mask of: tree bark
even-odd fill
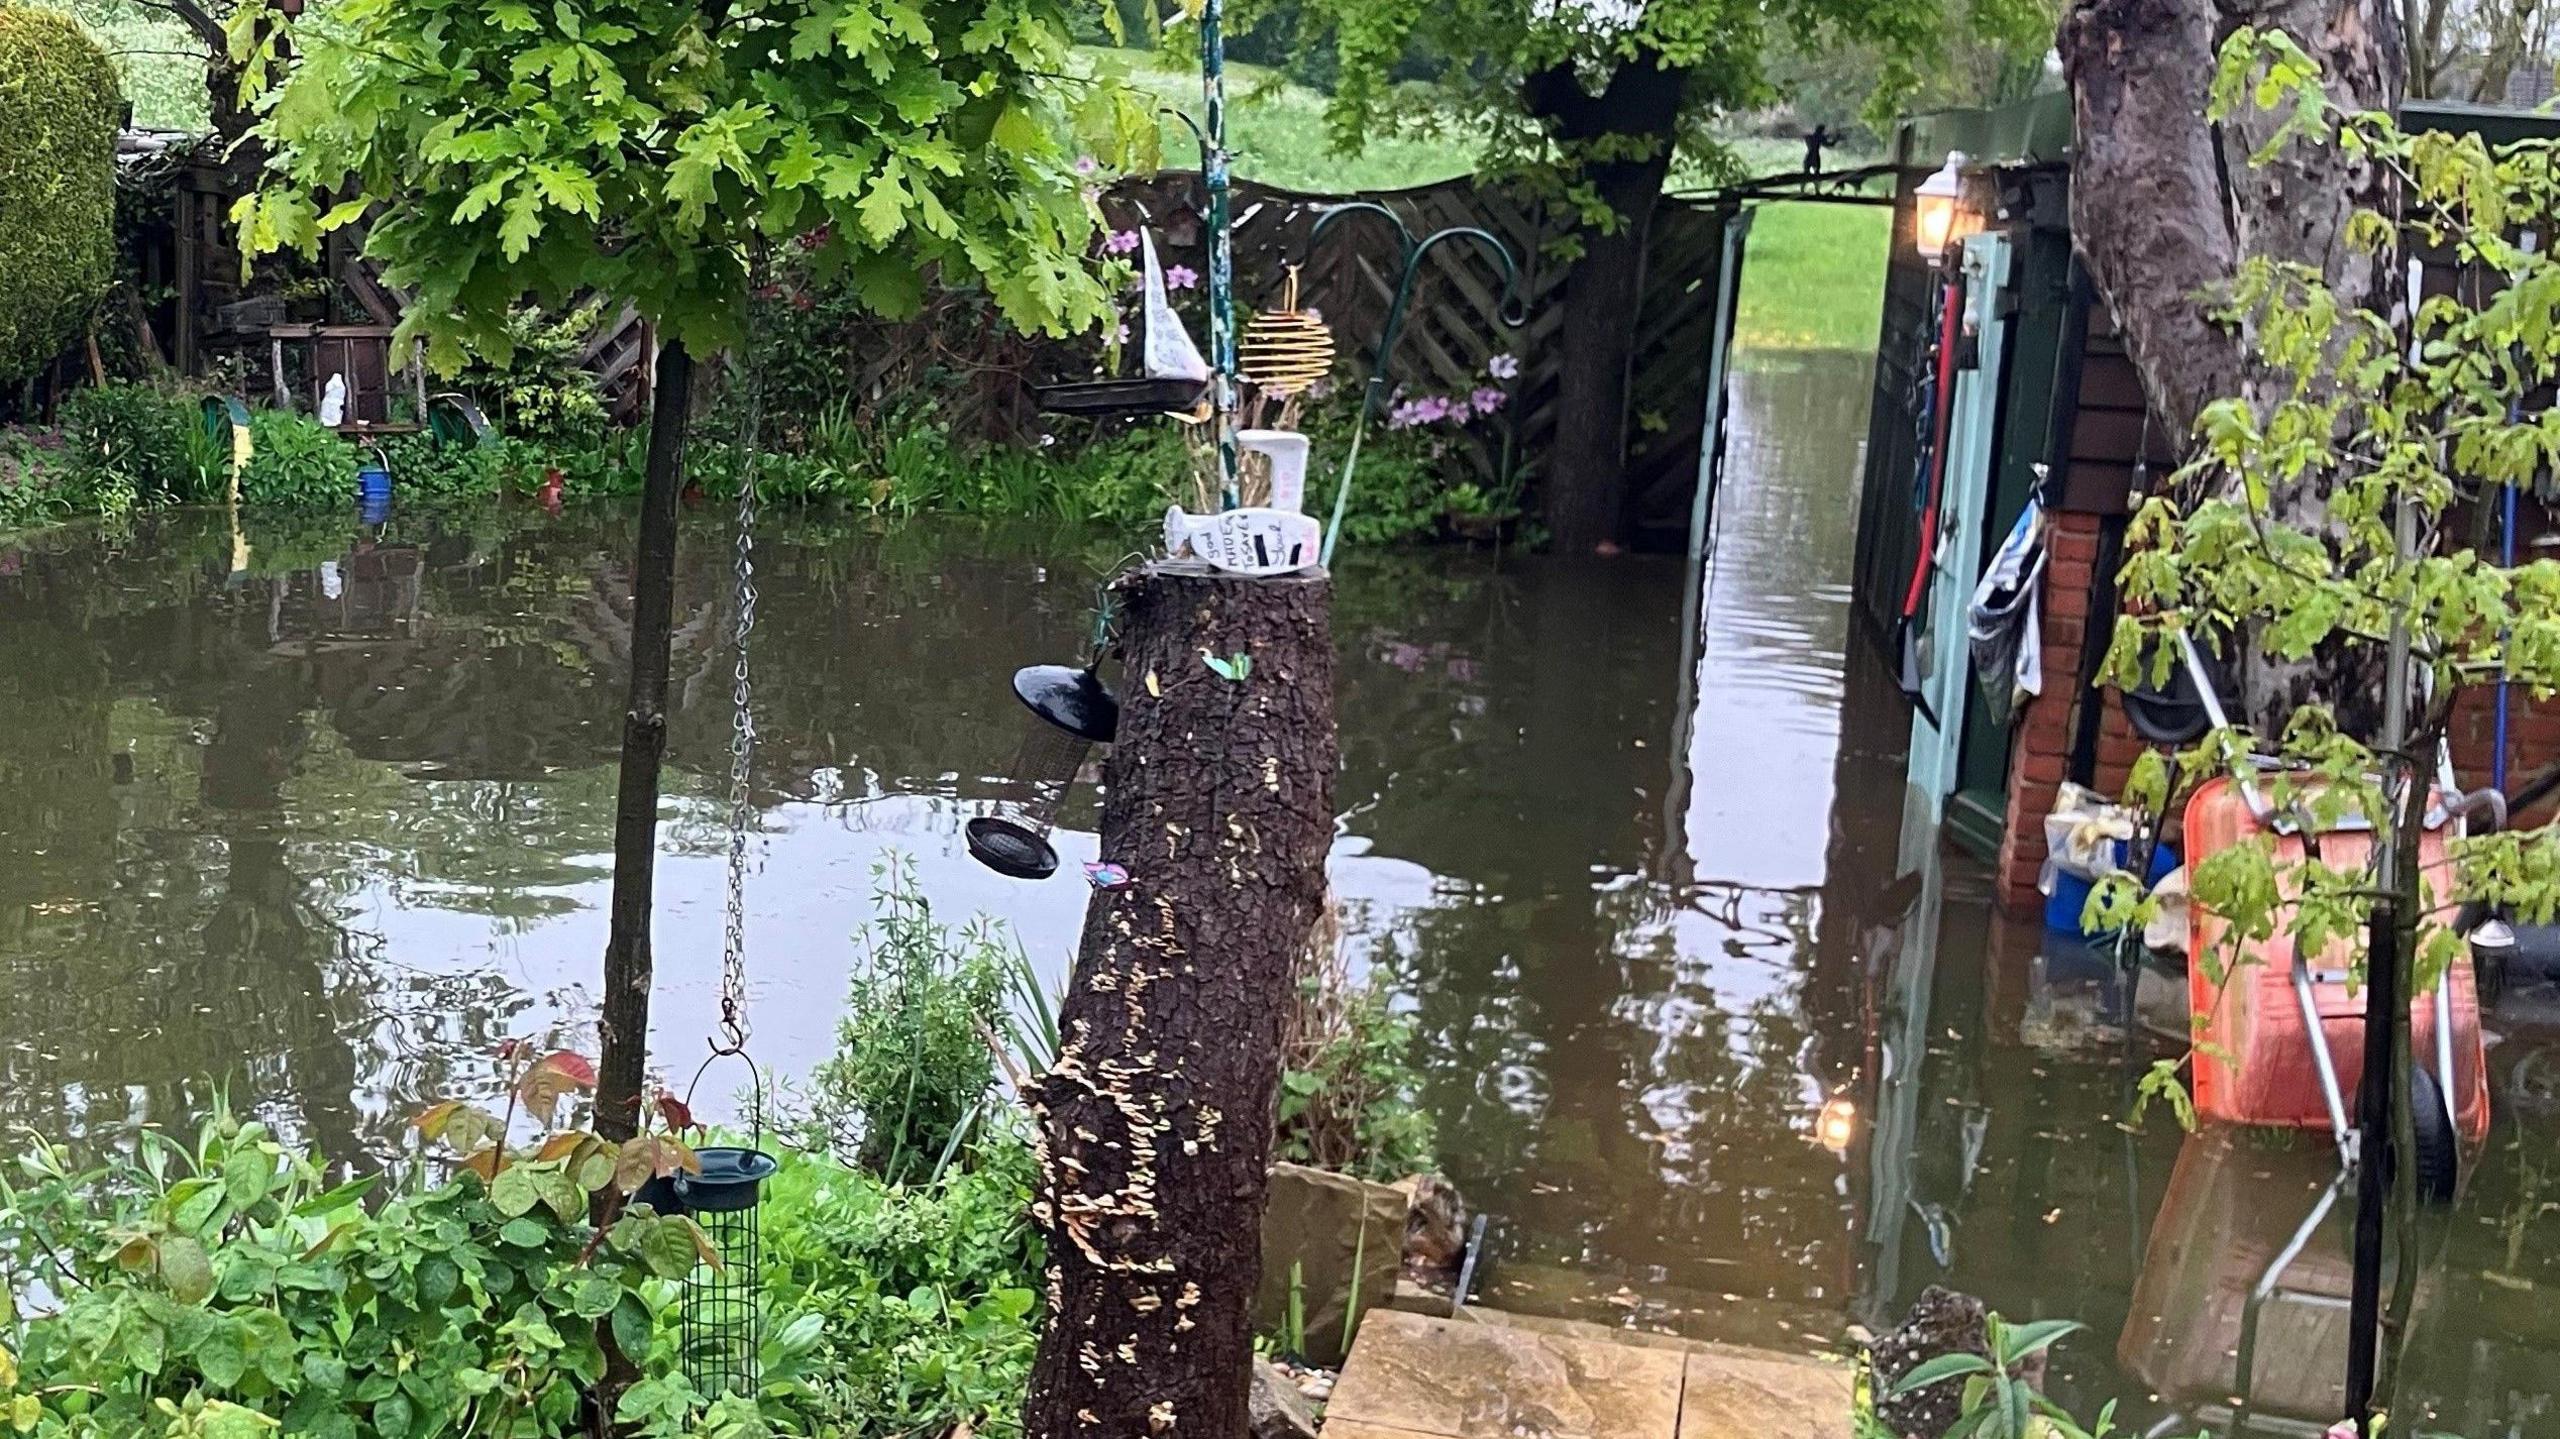
[[[1243,580],[1161,563],[1122,582],[1124,704],[1106,769],[1101,858],[1127,869],[1127,884],[1095,889],[1061,1021],[1061,1059],[1026,1095],[1037,1119],[1043,1175],[1033,1214],[1048,1239],[1048,1312],[1025,1411],[1029,1439],[1235,1439],[1246,1432],[1251,1340],[1248,1309],[1257,1281],[1282,1027],[1303,946],[1322,901],[1337,760],[1328,578]],[[1240,682],[1213,673],[1202,653],[1251,658]]]
[[[1544,519],[1559,550],[1582,551],[1623,542],[1629,525],[1626,472],[1631,384],[1650,230],[1668,174],[1689,73],[1650,57],[1621,64],[1599,96],[1587,94],[1572,66],[1560,66],[1529,77],[1524,102],[1568,151],[1597,145],[1612,157],[1583,164],[1581,174],[1614,217],[1610,224],[1580,227],[1581,254],[1571,265],[1563,287],[1555,429],[1544,471]]]
[[[2255,334],[2211,319],[2212,303],[2252,257],[2301,264],[2316,273],[2344,305],[2391,308],[2393,267],[2344,243],[2347,220],[2359,208],[2389,209],[2390,173],[2334,144],[2292,141],[2261,166],[2251,162],[2281,121],[2247,106],[2219,126],[2205,116],[2220,44],[2242,23],[2283,30],[2321,64],[2330,98],[2351,109],[2397,109],[2407,66],[2398,8],[2381,0],[2071,0],[2057,41],[2073,100],[2076,132],[2070,185],[2074,242],[2120,326],[2157,418],[2182,435],[2216,399],[2242,397],[2263,414],[2291,391],[2291,379],[2256,359]],[[2274,734],[2299,706],[2323,696],[2340,704],[2340,723],[2362,733],[2377,687],[2330,656],[2306,665],[2280,665],[2252,652],[2241,667],[2247,719],[2261,734]],[[2324,491],[2314,482],[2274,498],[2277,521],[2316,533],[2328,527]]]
[[[651,928],[660,774],[666,742],[678,500],[684,481],[684,448],[694,362],[681,341],[669,340],[659,354],[633,580],[630,675],[617,795],[609,939],[606,952],[594,1128],[605,1138],[624,1141],[636,1132],[646,1067],[653,966]]]

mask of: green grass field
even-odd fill
[[[1736,336],[1738,346],[1763,349],[1871,349],[1877,342],[1891,214],[1880,207],[1801,203],[1763,205],[1754,216],[1744,267]]]

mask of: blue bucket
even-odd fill
[[[2095,882],[2065,870],[2056,870],[2052,892],[2047,898],[2044,911],[2044,927],[2058,934],[2096,937],[2099,932],[2083,930],[2082,917]],[[2153,847],[2149,872],[2145,880],[2146,889],[2157,884],[2181,863],[2174,847],[2164,843]],[[2127,842],[2117,841],[2116,860],[2120,866],[2130,858]]]
[[[357,478],[360,521],[366,524],[377,525],[388,522],[392,511],[392,476],[387,468],[378,464],[368,464],[359,469]]]

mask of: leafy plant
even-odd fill
[[[1011,942],[995,922],[981,917],[958,930],[937,922],[916,883],[911,861],[894,853],[874,869],[876,917],[863,933],[864,951],[854,970],[835,1053],[812,1074],[809,1128],[814,1140],[855,1156],[863,1168],[892,1181],[923,1176],[952,1154],[995,1079],[996,1052],[989,1018],[999,1014],[1014,965]]]
[[[393,477],[397,491],[403,498],[476,499],[495,496],[504,488],[517,452],[494,440],[471,446],[440,445],[429,435],[398,435],[382,444],[381,454]]]
[[[824,1314],[824,1331],[795,1379],[763,1391],[766,1410],[797,1422],[800,1432],[850,1439],[898,1439],[972,1432],[995,1439],[1016,1437],[1037,1336],[1043,1249],[1027,1215],[1036,1165],[1027,1144],[1007,1130],[991,1129],[971,1148],[969,1164],[927,1184],[894,1185],[820,1155],[790,1154],[768,1188],[764,1224],[764,1303],[775,1314]]]
[[[549,449],[577,448],[601,438],[611,418],[595,373],[583,364],[586,347],[606,316],[602,300],[590,300],[556,315],[532,306],[515,306],[504,320],[506,361],[483,360],[465,370],[457,383],[488,401],[491,421],[503,435]]]
[[[2194,962],[2216,983],[2269,954],[2331,955],[2359,982],[2389,974],[2401,995],[2423,994],[2469,958],[2450,918],[2462,898],[2544,921],[2560,909],[2560,839],[2547,823],[2451,838],[2451,869],[2421,862],[2432,808],[2476,806],[2439,788],[2435,761],[2465,694],[2506,682],[2529,694],[2560,689],[2560,564],[2546,557],[2510,567],[2485,559],[2463,512],[2484,517],[2551,463],[2550,432],[2524,402],[2560,379],[2560,264],[2518,237],[2560,185],[2560,156],[2541,141],[2493,147],[2477,135],[2405,134],[2389,114],[2344,112],[2324,95],[2318,63],[2283,33],[2242,27],[2225,45],[2212,91],[2216,119],[2260,118],[2270,126],[2259,161],[2297,140],[2354,154],[2385,173],[2399,192],[2392,212],[2359,211],[2345,228],[2361,268],[2429,254],[2479,281],[2421,297],[2394,316],[2343,300],[2314,270],[2257,259],[2243,265],[2216,312],[2249,340],[2246,390],[2205,407],[2193,456],[2170,489],[2146,499],[2129,524],[2120,588],[2128,610],[2105,662],[2106,678],[2125,687],[2165,678],[2184,641],[2223,653],[2241,679],[2245,727],[2219,727],[2172,764],[2148,755],[2127,782],[2126,801],[2146,808],[2270,752],[2277,767],[2254,778],[2270,813],[2299,819],[2299,845],[2262,833],[2191,864],[2191,901],[2225,930]],[[2398,1244],[2415,1248],[2418,1203],[2409,1008],[2399,1005],[2363,1052],[2390,1067]],[[2401,1265],[2391,1285],[2372,1398],[2377,1411],[2391,1407],[2419,1266]],[[2155,904],[2120,875],[2101,882],[2090,903],[2104,923],[2146,923]],[[2189,1114],[2180,1069],[2229,1057],[2203,1046],[2160,1065],[2143,1087]],[[2390,938],[2391,969],[2372,969],[2375,931]],[[2352,816],[2356,841],[2332,839]]]
[[[1274,1150],[1278,1158],[1385,1182],[1433,1170],[1437,1126],[1420,1104],[1421,1074],[1414,1061],[1415,1022],[1395,1009],[1392,995],[1377,982],[1354,985],[1329,925],[1315,947],[1317,962],[1301,984],[1285,1037]]]
[[[198,503],[218,499],[227,489],[227,470],[208,467],[193,436],[201,430],[194,403],[186,397],[146,385],[114,384],[72,392],[60,406],[60,427],[71,454],[84,469],[90,486],[126,494],[139,504]]]
[[[349,506],[354,503],[359,456],[355,448],[315,418],[290,411],[262,410],[251,413],[252,454],[242,473],[243,499],[253,504],[302,507]]]
[[[1964,1352],[1942,1354],[1918,1364],[1897,1381],[1890,1392],[1898,1396],[1957,1379],[1963,1381],[1961,1415],[1940,1439],[2034,1439],[2041,1434],[2063,1439],[2101,1439],[2112,1431],[2114,1404],[2106,1405],[2093,1429],[2081,1429],[2067,1411],[2037,1390],[2019,1371],[2059,1339],[2084,1327],[2073,1320],[2049,1320],[2012,1326],[1995,1314],[1985,1317],[1985,1338],[1989,1356]]]
[[[533,1152],[503,1153],[469,1107],[438,1108],[429,1126],[489,1164],[365,1207],[378,1182],[370,1176],[331,1186],[322,1165],[218,1106],[187,1145],[147,1129],[96,1168],[78,1170],[63,1147],[39,1143],[19,1160],[23,1183],[0,1182],[0,1245],[10,1294],[34,1297],[16,1364],[0,1364],[0,1382],[16,1432],[101,1438],[163,1432],[221,1439],[278,1433],[358,1439],[464,1432],[545,1438],[579,1433],[582,1396],[604,1371],[600,1324],[628,1354],[661,1356],[651,1393],[663,1397],[683,1382],[666,1371],[656,1329],[675,1282],[704,1261],[707,1245],[691,1221],[631,1208],[600,1231],[588,1223],[590,1191],[613,1189],[623,1162],[586,1136],[555,1136]],[[626,1416],[648,1436],[696,1435],[697,1400]],[[548,1054],[523,1065],[517,1083],[540,1093],[574,1086],[575,1064]]]

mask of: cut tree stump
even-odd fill
[[[1253,581],[1189,565],[1155,564],[1121,581],[1120,726],[1106,765],[1100,858],[1127,871],[1127,883],[1093,890],[1080,954],[1061,1013],[1061,1058],[1028,1092],[1041,1135],[1042,1180],[1033,1211],[1048,1240],[1048,1315],[1025,1411],[1031,1439],[1123,1439],[1183,1435],[1233,1439],[1246,1433],[1251,1328],[1282,1024],[1303,950],[1323,899],[1337,759],[1328,581],[1321,573]]]

